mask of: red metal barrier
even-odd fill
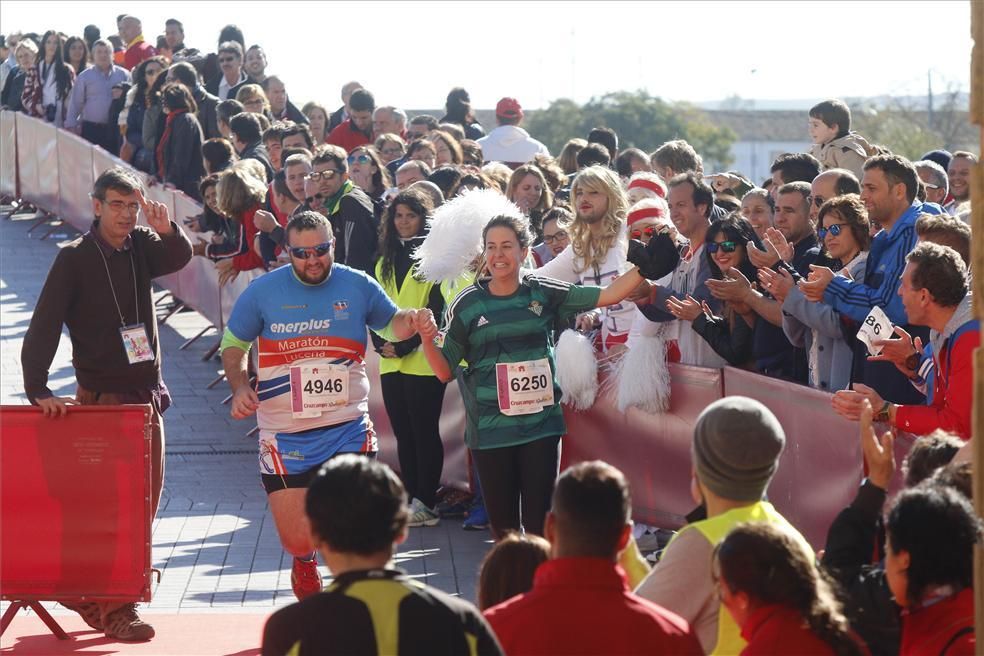
[[[0,598],[7,600],[69,600],[82,598],[112,601],[149,601],[151,588],[150,405],[72,407],[65,418],[46,419],[38,407],[6,406],[0,409]]]
[[[583,460],[601,459],[621,469],[630,482],[635,520],[669,528],[680,527],[684,522],[684,515],[693,509],[695,505],[690,495],[690,484],[692,427],[697,416],[707,405],[722,397],[722,375],[721,370],[671,364],[671,407],[665,415],[651,415],[634,408],[622,414],[608,395],[599,393],[596,403],[587,411],[576,412],[565,406],[565,418],[569,434],[562,440],[562,468]]]

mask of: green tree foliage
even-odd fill
[[[558,154],[567,141],[574,137],[585,137],[593,127],[609,127],[616,131],[620,138],[619,148],[638,147],[649,153],[667,140],[686,139],[706,160],[714,161],[726,166],[731,162],[730,149],[737,136],[731,129],[715,126],[700,109],[685,103],[670,103],[641,90],[636,92],[620,91],[593,98],[582,107],[569,99],[559,99],[552,102],[548,108],[530,114],[525,126],[533,136],[546,144],[552,153]]]

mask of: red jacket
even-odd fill
[[[938,656],[944,653],[948,656],[969,656],[975,654],[974,617],[974,601],[972,588],[966,588],[957,594],[912,612],[904,611],[902,619],[902,638],[900,656]],[[968,627],[971,631],[965,632]]]
[[[971,320],[962,325],[946,340],[938,353],[933,354],[935,368],[932,403],[928,405],[904,405],[897,408],[894,424],[897,428],[919,435],[925,435],[939,428],[956,434],[966,440],[971,439],[971,417],[973,394],[973,352],[980,344],[979,321]]]
[[[372,143],[372,139],[356,128],[350,117],[340,124],[329,133],[326,139],[326,143],[340,146],[350,153],[354,148]]]
[[[832,656],[836,653],[831,646],[814,634],[798,612],[785,606],[771,605],[753,611],[741,628],[741,634],[748,644],[741,652],[742,656],[768,656],[785,653],[795,653],[801,656]],[[728,612],[723,607],[720,612]],[[791,645],[795,645],[795,650],[791,649]]]
[[[613,562],[598,558],[559,558],[541,564],[535,574],[533,589],[484,611],[507,656],[527,654],[702,654],[699,643],[687,622],[669,611],[632,593],[626,582],[624,571]]]
[[[144,40],[142,36],[138,36],[127,48],[124,55],[122,67],[133,70],[143,61],[157,54],[156,49]]]

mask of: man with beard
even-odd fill
[[[291,264],[264,275],[247,288],[237,300],[222,340],[222,360],[233,392],[231,416],[240,419],[256,414],[259,428],[259,466],[270,507],[284,549],[294,556],[291,581],[298,600],[322,591],[313,544],[305,517],[304,502],[306,487],[324,462],[341,453],[361,453],[374,458],[378,444],[368,412],[369,384],[364,365],[368,327],[390,341],[402,341],[414,335],[415,310],[399,310],[376,281],[363,272],[334,262],[334,240],[329,220],[315,211],[301,211],[288,223],[286,241]],[[257,389],[248,384],[247,354],[254,339],[258,342]]]

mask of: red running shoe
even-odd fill
[[[292,589],[298,600],[302,600],[306,598],[322,591],[322,578],[317,567],[317,559],[314,558],[309,561],[301,560],[296,557],[293,560],[291,577]]]

